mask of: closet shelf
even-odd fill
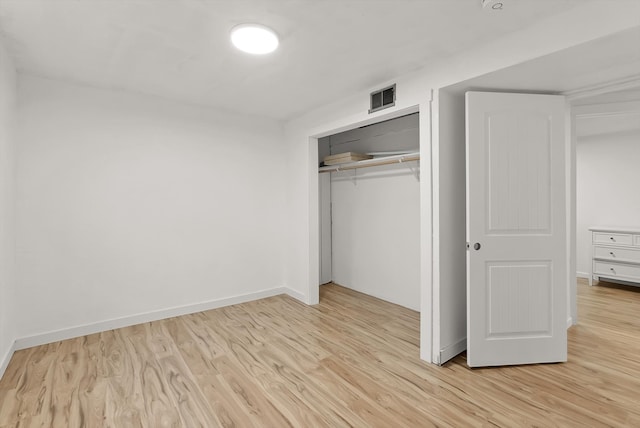
[[[336,165],[326,166],[318,168],[319,173],[334,172],[369,167],[391,164],[407,162],[420,160],[420,153],[418,152],[381,157]]]

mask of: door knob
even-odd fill
[[[475,243],[473,246],[475,250],[479,250],[481,248],[481,244],[479,243]]]

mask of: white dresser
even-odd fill
[[[593,227],[588,229],[592,232],[592,265],[588,283],[592,286],[594,277],[597,278],[610,279],[622,281],[633,282],[640,286],[640,229],[600,227]]]

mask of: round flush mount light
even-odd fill
[[[273,52],[278,47],[279,43],[278,37],[274,31],[265,26],[257,24],[242,24],[233,28],[231,32],[231,40],[234,46],[240,50],[252,54],[265,54]]]

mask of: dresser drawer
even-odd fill
[[[640,248],[640,235],[634,235],[634,244],[635,246],[639,246]]]
[[[611,263],[598,261],[594,261],[594,273],[600,276],[614,278],[619,277],[623,279],[627,278],[632,279],[640,279],[640,266],[632,265],[627,265],[615,263]]]
[[[593,242],[601,244],[622,245],[633,245],[633,235],[629,234],[596,232],[593,235]]]
[[[640,249],[613,247],[598,246],[594,246],[594,252],[593,257],[599,259],[605,259],[614,261],[627,262],[635,262],[640,264]]]

